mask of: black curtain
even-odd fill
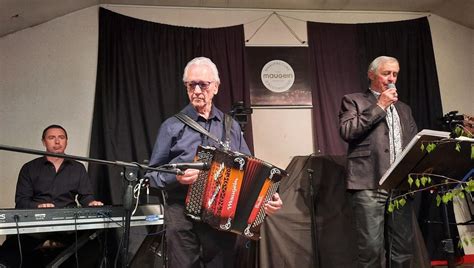
[[[328,155],[345,155],[347,146],[339,137],[338,124],[338,113],[342,96],[348,93],[362,92],[368,89],[367,69],[370,62],[379,55],[395,56],[400,62],[400,71],[397,84],[400,100],[411,106],[415,120],[420,130],[425,128],[438,129],[437,119],[442,116],[442,110],[440,94],[430,29],[427,17],[417,19],[395,22],[355,24],[337,24],[308,22],[308,41],[310,57],[310,70],[312,74],[311,84],[313,95],[313,113],[315,150]]]
[[[189,102],[182,80],[183,70],[187,62],[197,56],[207,56],[218,66],[221,82],[219,93],[214,99],[215,104],[225,112],[230,111],[233,103],[243,101],[246,106],[250,107],[250,101],[247,78],[245,72],[245,46],[243,25],[229,27],[206,29],[173,26],[145,21],[129,17],[101,8],[99,12],[99,45],[97,77],[90,150],[90,157],[107,160],[136,161],[142,163],[150,156],[160,124],[167,118],[175,114]],[[92,164],[89,168],[90,177],[96,183],[98,196],[107,204],[121,204],[123,178],[120,177],[121,168]],[[252,146],[251,125],[247,125],[246,140]]]

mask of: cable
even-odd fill
[[[140,194],[142,185],[145,179],[143,179],[143,178],[138,181],[140,182],[136,184],[133,190],[134,195],[133,195],[136,200],[134,209],[131,214],[133,216],[135,213],[138,207]]]
[[[123,238],[124,240],[124,235],[122,234],[117,250],[114,262],[114,268],[116,268],[118,263],[119,255],[120,257],[120,252],[122,248]],[[122,227],[126,226],[125,225],[124,220],[125,222],[125,218],[123,215],[122,217]]]
[[[274,12],[273,12],[269,15],[268,15],[264,21],[255,31],[245,42],[249,42],[255,35],[263,26],[269,19],[273,14],[277,14]]]
[[[78,244],[77,227],[77,220],[78,216],[77,211],[74,215],[74,219],[75,235],[75,256],[76,264],[76,268],[79,268],[78,251]]]
[[[393,245],[393,231],[394,233],[393,226],[394,228],[393,224],[395,220],[394,217],[395,212],[392,212],[391,215],[390,214],[392,224],[391,225],[392,230],[388,230],[387,235],[389,236],[388,238],[389,242],[388,251],[388,259],[387,257],[388,268],[391,268],[392,251]],[[391,200],[393,196],[393,192],[391,189],[389,197],[388,201],[389,200]],[[384,225],[387,226],[387,224]]]
[[[99,266],[101,268],[107,268],[108,266],[108,261],[107,263],[108,257],[107,259],[108,254],[107,247],[107,235],[108,231],[104,231],[103,233],[104,237],[102,241],[102,245],[103,249],[102,259]]]
[[[16,224],[17,235],[19,251],[20,259],[20,263],[19,267],[21,268],[22,267],[23,259],[21,243],[20,234],[19,226],[18,221],[19,223],[19,217],[18,215],[14,215],[15,224]]]
[[[278,13],[275,13],[275,14],[277,17],[284,25],[297,40],[302,44],[306,43],[306,41],[304,41],[298,37],[296,33],[295,34],[294,30],[289,27],[289,26],[282,18]]]
[[[122,235],[119,242],[115,258],[114,263],[114,267],[116,268],[118,263],[119,255],[120,257],[120,252],[122,248],[122,245],[124,236]]]
[[[168,266],[168,257],[167,250],[166,233],[166,229],[167,229],[165,220],[164,222],[163,220],[163,230],[161,240],[161,247],[163,264],[163,268],[167,268]],[[167,204],[167,197],[166,192],[162,190],[161,192],[163,204],[163,208],[165,208]],[[163,210],[163,215],[165,214],[165,210]]]

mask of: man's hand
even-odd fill
[[[100,201],[97,201],[95,200],[90,202],[89,202],[88,206],[92,207],[93,206],[101,206],[105,205]]]
[[[264,206],[265,213],[270,216],[282,208],[283,204],[278,193],[276,193],[272,196],[272,200],[268,201]]]
[[[37,208],[53,208],[56,206],[52,203],[41,203],[43,204],[38,204]]]
[[[391,88],[382,92],[378,100],[377,105],[378,105],[383,109],[385,110],[391,105],[398,101],[398,96],[396,88]]]
[[[176,175],[178,182],[182,184],[188,185],[194,183],[194,181],[198,178],[199,170],[195,169],[186,169],[183,175]]]

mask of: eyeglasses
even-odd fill
[[[196,86],[200,86],[198,87],[202,90],[207,90],[209,87],[214,81],[189,81],[184,83],[188,90],[194,90]]]

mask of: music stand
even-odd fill
[[[408,175],[412,173],[422,173],[439,175],[457,180],[461,182],[466,173],[470,171],[473,165],[473,161],[471,158],[471,146],[473,146],[474,140],[464,137],[453,139],[449,139],[450,132],[445,132],[425,129],[419,132],[410,142],[402,152],[400,156],[385,173],[379,182],[380,188],[387,190],[397,189],[400,190],[415,190],[418,188],[414,185],[410,186],[408,182]],[[448,265],[449,268],[454,267],[454,249],[449,228],[446,203],[442,202],[443,224],[446,237],[444,249],[447,255]],[[428,154],[426,147],[431,142],[436,142],[436,148]],[[443,193],[450,188],[444,184],[439,187]],[[432,184],[443,182],[432,176]],[[460,151],[455,150],[458,143],[460,146]],[[452,184],[453,188],[459,184]],[[424,150],[420,149],[424,146]]]
[[[474,139],[463,137],[452,139],[448,141],[450,133],[441,131],[423,129],[410,142],[402,152],[400,156],[383,175],[379,182],[380,188],[388,190],[394,189],[405,190],[409,190],[408,178],[408,174],[413,173],[425,173],[436,174],[462,181],[464,176],[469,172],[473,165],[473,161],[470,156],[471,145],[474,143]],[[432,152],[428,153],[426,147],[429,142],[437,142],[442,140],[446,140],[446,142],[438,143],[436,147]],[[455,149],[458,142],[461,146],[459,152]],[[420,149],[424,144],[425,150]]]

